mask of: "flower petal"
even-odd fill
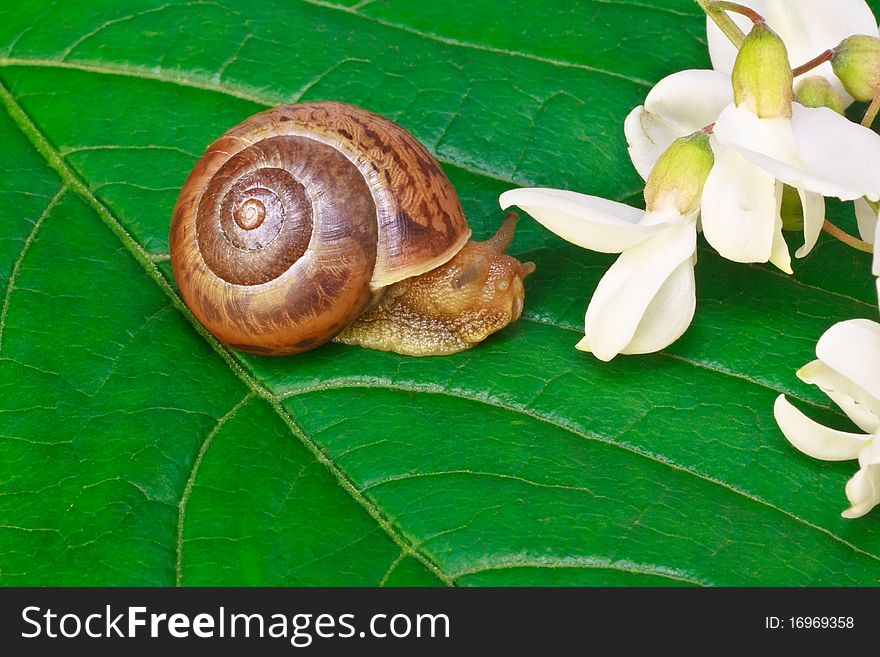
[[[785,42],[792,67],[801,65],[827,49],[833,48],[846,37],[855,34],[878,35],[877,23],[870,9],[864,0],[778,0],[744,0],[744,4],[754,9],[766,19],[768,24]],[[730,74],[738,51],[711,21],[707,19],[707,35],[710,55],[714,69]],[[823,75],[843,95],[848,106],[853,100],[844,90],[829,64],[825,63],[808,73],[808,75]],[[748,18],[735,14],[730,16],[746,33],[751,27]]]
[[[880,405],[880,324],[866,319],[854,319],[837,323],[825,332],[817,343],[816,352],[818,358],[862,389]]]
[[[719,147],[716,151],[715,163],[706,181],[701,199],[701,220],[704,235],[711,246],[723,257],[738,262],[767,262],[771,256],[778,214],[778,204],[775,178],[741,156],[737,151]]]
[[[817,179],[854,191],[844,196],[818,188],[812,190],[827,196],[834,195],[847,200],[865,196],[875,201],[880,197],[880,180],[876,174],[880,167],[880,135],[871,130],[851,121],[827,108],[808,108],[795,103],[792,108],[792,126],[799,156],[806,167]]]
[[[810,419],[788,401],[784,395],[778,395],[774,405],[774,417],[781,430],[790,443],[801,452],[818,459],[832,461],[850,460],[858,457],[860,451],[868,445],[872,437],[868,435],[847,433],[829,428]]]
[[[667,347],[683,335],[692,322],[696,306],[694,265],[695,257],[680,264],[668,277],[649,304],[629,344],[619,352],[623,354],[641,354],[657,352]]]
[[[880,404],[862,389],[839,372],[833,369],[821,360],[814,360],[798,370],[797,375],[804,382],[816,385],[834,401],[860,429],[868,433],[875,433],[880,426]]]
[[[864,198],[861,197],[854,200],[854,207],[858,228],[859,234],[862,240],[870,244],[875,244],[875,231],[877,231],[878,219],[878,214]]]
[[[860,469],[849,481],[846,486],[846,494],[852,506],[841,514],[846,518],[856,518],[866,514],[880,502],[880,441],[874,440],[870,446],[860,452],[859,457]]]
[[[639,174],[646,180],[660,155],[677,139],[693,133],[713,123],[723,108],[734,101],[729,75],[710,70],[684,70],[663,78],[649,92],[643,105],[635,108],[625,119],[624,130],[631,159]]]
[[[815,245],[821,233],[825,218],[825,203],[822,195],[798,189],[802,207],[804,223],[803,227],[804,237],[804,243],[795,253],[795,257],[802,258],[809,254]]]
[[[581,350],[593,352],[600,360],[608,361],[619,353],[643,353],[647,350],[655,351],[668,345],[682,334],[691,321],[695,307],[693,265],[696,246],[696,220],[690,217],[677,225],[663,227],[663,231],[651,239],[623,252],[601,280],[591,300],[585,316],[585,338],[576,346]],[[669,304],[666,308],[651,306],[661,293],[660,305]]]
[[[875,246],[872,265],[872,273],[876,276],[880,276],[880,221],[878,221],[875,227],[874,244]],[[880,281],[878,281],[878,294],[880,294]]]
[[[861,469],[848,481],[845,489],[847,497],[851,504],[850,508],[841,513],[842,517],[852,519],[862,517],[873,509],[880,501],[880,464],[867,468]]]
[[[742,148],[744,154],[754,152],[783,162],[793,166],[801,166],[791,120],[785,117],[767,118],[760,118],[747,109],[731,104],[722,110],[712,130],[715,139],[726,146]]]
[[[645,212],[617,202],[569,191],[545,188],[521,188],[504,192],[499,199],[502,210],[516,204],[554,233],[573,244],[596,251],[607,253],[617,253],[633,246],[655,234],[661,227],[638,225],[639,221],[645,217]]]
[[[848,120],[828,108],[806,108],[794,102],[789,136],[781,127],[783,119],[761,119],[751,113],[740,110],[735,114],[727,109],[720,116],[713,133],[718,140],[784,182],[794,187],[851,201],[864,195],[871,200],[880,200],[880,178],[873,174],[880,169],[880,135]],[[795,153],[790,152],[790,139],[794,141]]]
[[[791,265],[791,258],[788,246],[783,236],[783,224],[781,216],[781,209],[784,184],[778,181],[776,183],[776,195],[777,203],[774,221],[774,228],[773,239],[769,261],[787,274],[794,274]]]
[[[875,230],[874,242],[875,247],[873,255],[872,270],[873,275],[878,277],[876,283],[878,297],[878,301],[880,301],[880,221],[878,221]]]

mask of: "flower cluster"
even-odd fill
[[[860,468],[847,484],[845,491],[852,507],[843,512],[844,517],[855,518],[864,515],[880,502],[880,324],[862,318],[838,323],[826,332],[818,342],[816,350],[818,358],[800,369],[797,374],[803,381],[819,386],[865,434],[859,434],[840,431],[826,427],[810,419],[797,409],[782,395],[777,398],[774,411],[777,422],[788,440],[800,451],[819,459],[832,461],[858,459]]]
[[[748,5],[759,14],[738,51],[709,20],[708,40],[713,70],[683,70],[660,81],[625,121],[624,129],[633,165],[646,181],[645,211],[586,194],[545,188],[514,189],[500,196],[503,209],[516,204],[562,238],[590,250],[622,254],[599,283],[585,314],[585,336],[576,346],[602,359],[661,350],[680,337],[690,324],[695,307],[696,232],[701,230],[708,244],[726,259],[743,263],[768,262],[792,274],[790,253],[782,229],[802,225],[803,243],[794,255],[802,258],[812,250],[825,223],[825,196],[857,201],[862,237],[873,242],[880,188],[880,136],[838,113],[853,100],[873,69],[858,56],[866,46],[842,48],[854,33],[880,43],[877,23],[864,0],[843,0],[832,3],[809,0],[751,0]],[[847,55],[816,62],[808,73],[794,75],[791,65],[837,48]],[[709,145],[708,154],[694,155],[695,148],[672,148],[683,140],[691,145],[702,138]],[[783,197],[799,198],[799,206],[791,217],[783,209]],[[750,19],[736,16],[742,26]]]
[[[662,79],[626,118],[624,131],[633,165],[645,181],[645,210],[578,192],[543,188],[513,189],[500,196],[502,209],[516,204],[561,238],[589,250],[621,254],[600,281],[586,309],[584,338],[575,346],[606,362],[619,354],[638,354],[662,350],[687,331],[696,309],[694,266],[699,232],[719,256],[740,263],[769,263],[792,275],[792,258],[782,231],[798,230],[803,236],[794,256],[801,259],[812,251],[823,229],[863,251],[880,242],[880,136],[869,128],[880,108],[880,32],[875,18],[864,0],[744,0],[745,4],[697,0],[707,13],[707,38],[713,70],[683,70]],[[860,517],[880,503],[880,324],[862,318],[835,324],[817,342],[817,359],[796,372],[802,380],[819,386],[865,434],[833,430],[809,419],[780,394],[773,411],[783,433],[797,450],[823,460],[858,459],[860,468],[845,487],[851,505],[843,517]],[[860,239],[845,233],[825,220],[825,197],[853,201]],[[870,103],[861,124],[850,121],[843,113],[855,101]],[[880,248],[874,254],[872,273],[880,278]]]

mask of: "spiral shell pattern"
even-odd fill
[[[437,164],[415,138],[394,123],[352,105],[328,102],[282,106],[257,114],[226,133],[209,147],[186,181],[174,209],[170,235],[172,269],[183,298],[198,320],[221,341],[243,350],[263,354],[285,354],[308,350],[326,342],[350,324],[384,285],[437,268],[458,252],[470,235],[457,196]]]

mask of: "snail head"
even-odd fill
[[[453,326],[460,339],[469,345],[474,344],[518,319],[522,313],[524,300],[523,280],[536,269],[533,262],[523,263],[505,253],[513,238],[518,216],[513,212],[509,212],[495,235],[483,242],[470,241],[446,264],[413,280],[406,293],[410,306],[417,306],[420,313]]]

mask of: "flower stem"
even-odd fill
[[[716,6],[716,3],[709,0],[695,0],[707,15],[718,27],[721,31],[733,44],[738,49],[742,46],[745,36],[743,32],[729,16],[721,9]]]
[[[743,15],[756,24],[765,22],[764,17],[749,7],[736,3],[723,0],[718,0],[712,3],[716,8],[726,11]]]
[[[826,219],[824,220],[823,230],[837,239],[851,247],[862,252],[873,253],[875,248],[870,244],[852,236],[841,229]]]
[[[834,51],[829,49],[807,62],[793,69],[792,72],[793,77],[797,77],[811,70],[828,61],[830,61],[834,54]]]
[[[873,99],[866,111],[861,123],[862,126],[870,128],[875,118],[880,110],[880,95],[876,95]]]

